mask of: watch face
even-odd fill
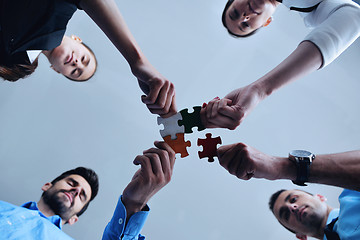
[[[303,150],[292,150],[290,154],[296,157],[303,158],[309,158],[312,154],[311,152]]]

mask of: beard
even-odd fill
[[[71,204],[69,207],[65,204],[66,202],[66,196],[60,193],[68,192],[70,191],[60,190],[55,191],[51,188],[44,192],[43,192],[42,196],[43,200],[55,214],[60,216],[63,221],[67,222],[74,215],[73,208],[74,202],[73,200]]]
[[[315,211],[310,214],[306,216],[307,218],[304,224],[307,228],[312,230],[313,231],[318,231],[321,227],[323,221],[323,217],[320,215],[319,215],[317,211]]]

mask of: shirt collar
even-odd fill
[[[39,212],[41,211],[39,210],[36,202],[31,201],[31,202],[24,203],[21,207],[28,208],[26,209],[37,211],[41,217],[42,217],[48,220],[56,226],[61,230],[62,228],[61,220],[62,222],[62,220],[60,216],[56,215],[50,217],[46,217],[43,213]]]
[[[42,51],[43,50],[27,50],[26,53],[27,51],[27,55],[31,64],[36,60]]]
[[[333,209],[329,214],[328,218],[327,219],[327,223],[326,223],[327,225],[331,223],[333,220],[334,219],[338,217],[339,215],[339,210],[341,209]]]

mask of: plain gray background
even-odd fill
[[[0,182],[1,186],[0,199],[19,205],[27,201],[40,199],[42,185],[64,171],[79,166],[86,166],[94,169],[100,176],[100,190],[98,196],[90,205],[87,211],[74,226],[65,226],[63,230],[76,239],[100,239],[105,226],[112,215],[117,199],[138,168],[132,164],[133,159],[144,150],[152,146],[154,140],[161,140],[155,115],[150,114],[140,100],[141,92],[126,62],[106,37],[84,12],[78,11],[70,22],[67,33],[76,34],[92,47],[98,58],[99,64],[98,71],[93,79],[84,83],[73,82],[52,71],[45,57],[41,56],[38,70],[31,77],[14,83],[0,81]],[[281,188],[297,188],[289,181],[270,181],[255,179],[243,181],[227,173],[216,161],[212,163],[198,159],[196,141],[208,132],[221,137],[224,144],[244,142],[268,154],[286,156],[292,149],[307,149],[317,154],[341,152],[359,148],[360,125],[359,39],[351,47],[329,66],[281,89],[262,102],[234,132],[224,129],[211,129],[185,136],[192,144],[187,158],[177,158],[172,181],[149,202],[151,212],[142,232],[149,239],[164,240],[205,239],[209,240],[236,239],[259,239],[276,240],[295,239],[294,235],[281,227],[268,209],[267,204],[270,194]],[[124,0],[117,3],[131,30],[145,54],[154,66],[176,86],[178,110],[202,104],[217,96],[222,97],[234,89],[249,84],[274,67],[293,51],[309,30],[305,28],[299,15],[280,6],[274,16],[274,22],[249,39],[234,39],[227,34],[221,23],[221,13],[226,1],[204,0],[164,1]],[[311,184],[303,190],[326,195],[330,205],[338,206],[337,198],[342,189]]]

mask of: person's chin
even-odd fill
[[[72,207],[71,206],[71,200],[69,196],[65,193],[63,193],[64,197],[63,198],[64,205],[68,208]]]
[[[62,48],[58,47],[54,49],[53,49],[51,53],[51,56],[53,60],[57,62],[61,60],[59,59],[63,59],[60,61],[65,61],[63,60],[67,58],[66,57],[65,50]]]

